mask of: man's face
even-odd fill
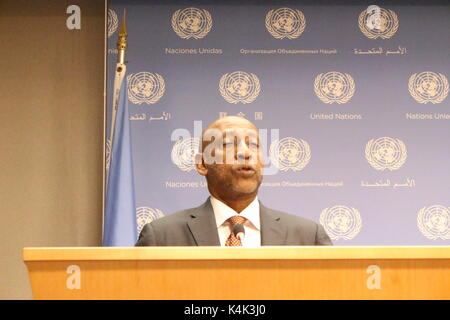
[[[247,120],[233,119],[218,121],[217,124],[205,131],[203,137],[203,163],[205,170],[198,173],[205,175],[211,192],[221,195],[233,196],[241,194],[249,194],[256,193],[262,181],[262,170],[263,168],[259,137],[257,129]]]

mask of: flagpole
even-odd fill
[[[124,10],[122,22],[117,45],[118,53],[118,58],[115,73],[113,98],[112,102],[111,125],[110,133],[109,137],[111,145],[109,169],[107,173],[107,180],[106,197],[103,241],[103,245],[108,246],[132,246],[136,243],[137,237],[137,225],[134,186],[134,178],[130,127],[128,105],[126,74],[125,53],[127,46],[126,40],[127,36]]]
[[[126,73],[125,56],[125,52],[127,48],[127,44],[126,37],[127,39],[126,24],[126,11],[124,8],[122,21],[121,28],[119,32],[117,44],[118,56],[115,72],[112,105],[112,111],[109,142],[112,149],[113,142],[117,111],[119,101],[119,97],[121,85],[123,80]],[[111,163],[113,155],[111,149],[109,163]],[[106,189],[108,184],[108,178],[109,174],[107,174],[106,179]],[[126,94],[125,92],[122,94]]]

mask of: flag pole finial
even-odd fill
[[[126,12],[124,8],[123,14],[121,28],[119,33],[117,45],[118,53],[118,63],[123,64],[125,63],[125,52],[127,48],[127,44],[126,37],[127,39],[126,24]]]

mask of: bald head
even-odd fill
[[[202,135],[201,152],[203,152],[205,148],[211,141],[209,137],[212,135],[207,133],[210,132],[214,129],[222,132],[226,132],[227,130],[240,129],[248,129],[257,131],[257,127],[253,123],[246,119],[242,117],[236,116],[226,116],[216,120],[212,123],[203,131]]]
[[[215,121],[209,125],[207,129],[210,128],[219,128],[222,126],[233,126],[246,127],[256,129],[256,127],[253,123],[246,119],[242,117],[238,116],[227,116],[220,118]]]

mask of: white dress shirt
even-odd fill
[[[242,247],[261,247],[260,216],[260,206],[257,197],[240,213],[238,213],[221,201],[211,196],[210,199],[214,213],[219,237],[221,246],[225,246],[226,241],[231,233],[231,223],[226,220],[235,215],[239,215],[247,219],[244,224],[245,236],[244,241],[242,241]]]

